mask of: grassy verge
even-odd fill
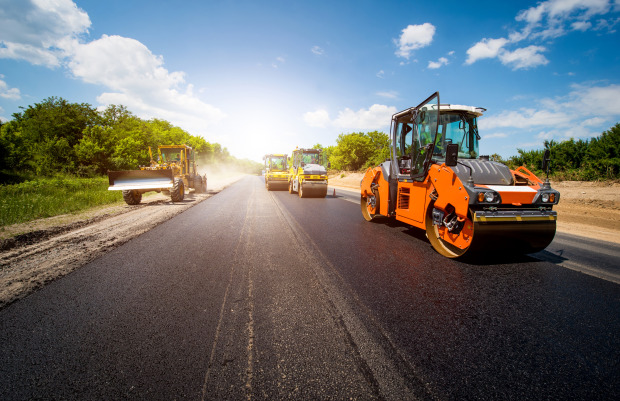
[[[36,219],[77,212],[101,205],[110,204],[123,200],[120,191],[108,191],[108,177],[90,178],[66,178],[47,178],[10,185],[0,185],[0,227]]]

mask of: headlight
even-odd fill
[[[497,197],[495,192],[478,192],[477,197],[478,202],[481,203],[494,203],[497,201]]]
[[[549,194],[547,193],[543,193],[541,199],[543,200],[541,201],[545,203],[549,202],[550,198]]]

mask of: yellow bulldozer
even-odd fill
[[[182,202],[185,195],[185,188],[192,188],[199,193],[205,193],[207,189],[207,177],[198,173],[196,168],[195,153],[193,149],[186,145],[160,145],[158,149],[158,160],[154,161],[150,146],[149,151],[151,160],[150,165],[142,166],[137,170],[108,171],[109,185],[108,190],[120,190],[126,203],[130,205],[136,205],[141,202],[142,194],[152,191],[159,192],[170,196],[173,202]]]

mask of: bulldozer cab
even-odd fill
[[[396,161],[392,168],[392,173],[399,177],[399,181],[407,181],[411,180],[422,181],[427,173],[433,153],[437,147],[437,143],[441,141],[438,135],[439,107],[439,94],[436,92],[415,108],[408,109],[398,113],[392,117],[393,130],[392,135],[393,152],[392,159]]]
[[[164,165],[175,165],[181,169],[181,174],[195,174],[195,166],[194,162],[195,154],[192,148],[186,145],[163,145],[158,147],[160,158],[160,163]]]

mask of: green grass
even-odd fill
[[[42,218],[82,211],[96,206],[114,203],[123,199],[120,191],[108,191],[108,177],[90,178],[80,178],[64,177],[62,178],[46,178],[9,185],[0,185],[0,227]]]

